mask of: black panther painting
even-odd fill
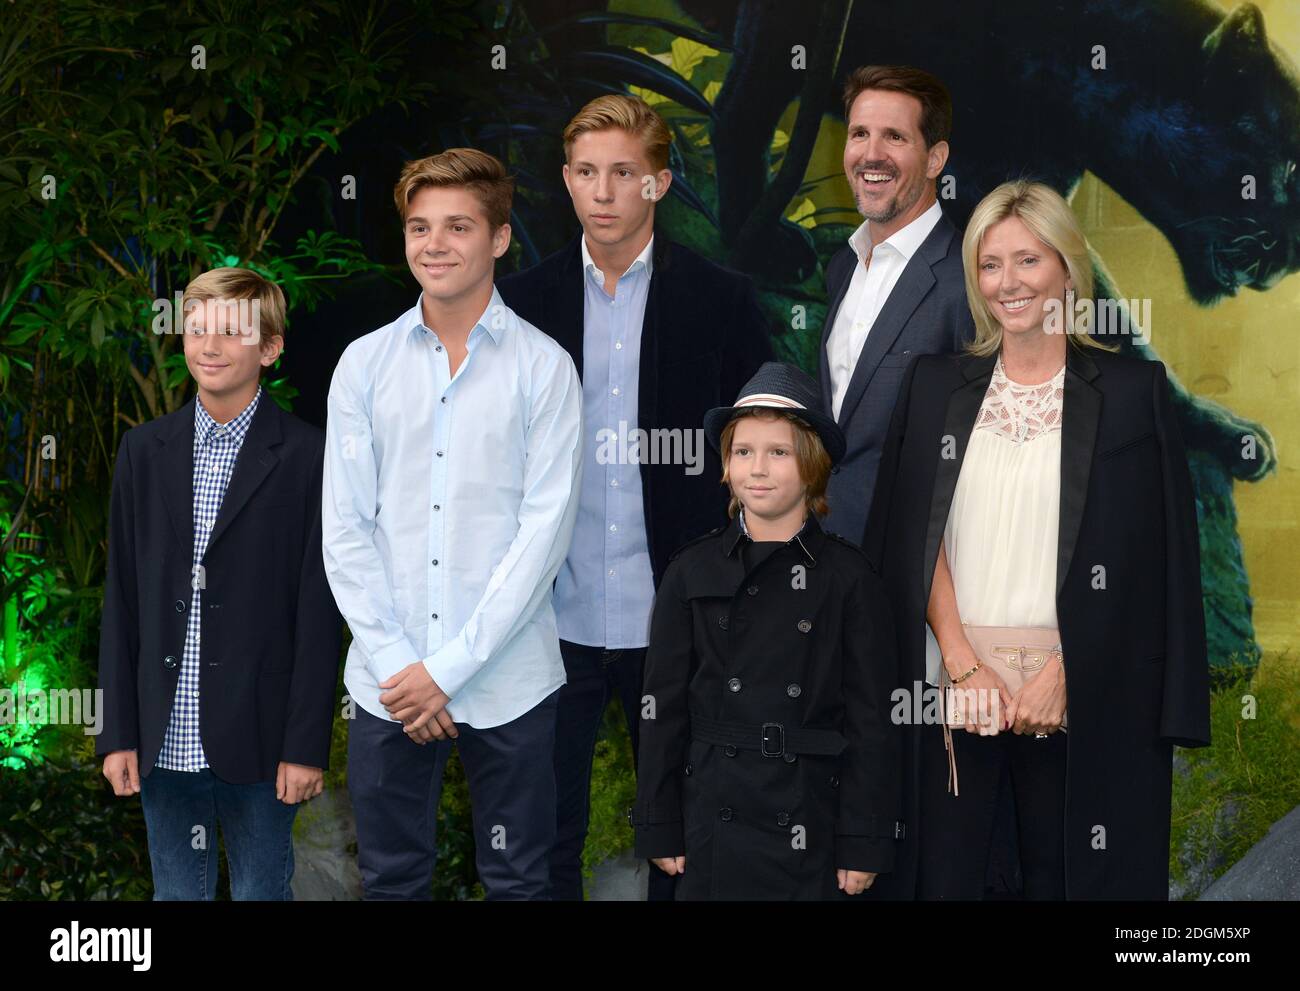
[[[707,223],[725,262],[756,277],[774,314],[804,300],[819,314],[822,264],[852,228],[831,224],[812,232],[787,218],[791,199],[808,184],[807,169],[818,130],[828,116],[842,118],[841,81],[854,66],[915,63],[944,79],[954,100],[951,154],[940,188],[943,209],[960,229],[984,194],[1008,178],[1031,175],[1069,197],[1089,171],[1136,209],[1175,249],[1188,297],[1206,308],[1245,289],[1264,291],[1300,266],[1300,176],[1300,92],[1295,67],[1269,39],[1259,8],[1246,2],[1227,13],[1204,0],[924,0],[895,4],[826,0],[821,3],[681,2],[677,7],[697,23],[655,20],[665,4],[575,16],[563,3],[526,3],[531,22],[545,38],[545,55],[531,64],[550,86],[521,73],[528,85],[507,97],[517,116],[513,123],[473,137],[548,149],[540,155],[512,156],[526,166],[553,156],[565,115],[598,93],[631,87],[663,95],[684,110],[672,123],[682,129],[692,114],[709,129],[711,160],[704,169],[675,152],[673,193]],[[1257,481],[1277,468],[1276,445],[1267,429],[1175,383],[1177,406],[1189,451],[1199,504],[1207,626],[1213,664],[1255,666],[1259,657],[1232,491],[1233,480]],[[687,79],[641,52],[607,43],[610,24],[654,25],[731,55],[725,77],[710,104]],[[529,236],[552,225],[567,204],[554,193],[519,209],[527,254],[542,255],[559,240]],[[1150,296],[1141,286],[1117,286],[1097,257],[1097,297],[1119,301]],[[790,329],[785,353],[806,363],[820,326]],[[771,152],[777,123],[797,100],[798,114],[778,158]],[[1122,348],[1154,359],[1153,347],[1130,336],[1117,339]],[[1180,332],[1156,321],[1154,338]],[[546,173],[530,173],[542,185],[559,185]]]

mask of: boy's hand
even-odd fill
[[[837,880],[839,889],[850,895],[855,895],[870,888],[877,877],[876,873],[844,869],[837,869]]]
[[[116,796],[123,797],[140,794],[140,780],[138,766],[138,753],[134,750],[113,751],[104,758],[103,774],[112,786]]]
[[[404,732],[415,742],[423,744],[432,739],[456,738],[459,733],[445,707],[451,701],[429,674],[422,662],[412,663],[378,686],[387,690],[380,695],[380,700],[391,716],[404,724]]]
[[[286,804],[298,804],[321,794],[323,787],[323,769],[280,761],[278,765],[276,779],[276,798]]]
[[[675,875],[684,874],[685,866],[685,856],[675,856],[677,857],[652,858],[651,862],[659,868],[669,875]]]

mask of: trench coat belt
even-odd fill
[[[693,740],[713,745],[734,746],[740,749],[759,751],[766,756],[778,757],[788,753],[825,756],[837,756],[845,749],[847,742],[844,736],[836,730],[800,728],[787,728],[782,724],[774,722],[758,724],[733,722],[714,719],[691,712],[691,732]]]

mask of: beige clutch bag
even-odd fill
[[[978,659],[1000,676],[1013,696],[1055,656],[1061,653],[1060,633],[1057,628],[972,626],[963,624],[963,630]],[[970,719],[975,718],[980,708],[1001,715],[1001,700],[974,698],[951,680],[945,666],[941,666],[941,684],[944,689],[944,737],[949,759],[949,790],[957,795],[957,776],[951,740],[951,726],[964,727]],[[1067,719],[1063,716],[1061,728],[1065,732]]]

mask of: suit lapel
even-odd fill
[[[159,445],[164,448],[163,461],[165,465],[163,491],[164,503],[178,543],[186,552],[193,547],[193,462],[195,401],[192,397],[172,418],[170,429],[158,435]]]
[[[937,283],[932,268],[947,255],[949,244],[956,230],[942,214],[934,228],[908,262],[873,323],[857,360],[841,406],[838,422],[841,427],[847,424],[856,406],[862,398],[882,358],[891,348],[922,300]]]
[[[939,458],[933,487],[924,556],[924,579],[925,601],[928,601],[940,546],[947,523],[951,503],[972,430],[990,381],[997,357],[996,353],[988,356],[963,358],[959,362],[962,380],[950,395],[946,409],[943,433],[940,439]]]
[[[214,525],[208,540],[208,552],[279,461],[272,448],[282,442],[281,418],[282,413],[272,397],[264,392],[240,449]]]
[[[1096,365],[1086,352],[1070,344],[1067,351],[1067,370],[1064,379],[1061,450],[1061,477],[1057,574],[1057,595],[1061,593],[1076,545],[1086,500],[1089,479],[1101,409],[1101,393],[1092,383],[1100,373]]]

